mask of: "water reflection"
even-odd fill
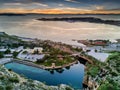
[[[13,63],[9,63],[5,65],[6,68],[11,69],[15,72],[21,75],[22,74],[28,78],[36,80],[43,82],[46,82],[46,84],[51,85],[58,85],[62,83],[62,84],[66,84],[71,86],[75,88],[80,88],[78,89],[82,88],[82,83],[84,75],[84,66],[81,64],[80,63],[76,64],[75,64],[68,69],[70,70],[68,70],[65,68],[56,70],[52,70],[48,71],[36,68],[30,66],[22,65],[24,64]]]
[[[52,22],[37,21],[35,17],[0,17],[0,31],[3,31],[8,33],[9,34],[10,34],[27,37],[37,38],[44,39],[48,39],[56,41],[61,41],[67,43],[74,44],[75,42],[70,41],[73,39],[106,39],[114,39],[119,38],[120,32],[120,27],[110,25],[100,24],[91,23],[83,22],[67,23],[69,22],[58,22],[50,21]]]

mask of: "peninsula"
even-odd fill
[[[72,23],[73,22],[88,22],[93,23],[106,24],[118,26],[120,26],[120,21],[118,20],[104,20],[99,18],[91,17],[72,17],[68,18],[40,18],[36,20],[45,21],[64,21]]]

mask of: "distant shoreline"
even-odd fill
[[[36,20],[43,21],[64,21],[72,23],[77,22],[88,22],[93,23],[106,24],[118,26],[120,26],[120,21],[118,20],[104,20],[99,18],[91,17],[73,17],[69,18],[40,18]]]

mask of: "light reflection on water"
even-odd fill
[[[119,38],[120,32],[120,27],[111,25],[99,24],[83,22],[67,23],[69,22],[57,22],[51,21],[47,22],[43,21],[38,21],[34,19],[40,18],[40,16],[32,17],[33,16],[27,17],[28,16],[20,17],[22,16],[14,17],[0,16],[0,31],[3,31],[8,33],[9,34],[21,36],[30,37],[38,38],[43,39],[48,39],[56,41],[61,41],[66,43],[70,43],[74,44],[75,43],[70,40],[75,39],[115,39]]]

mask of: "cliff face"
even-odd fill
[[[7,70],[3,65],[1,66],[0,67],[0,90],[75,90],[70,87],[66,85],[62,84],[58,86],[48,86],[41,82],[33,80],[26,79],[23,77],[22,77],[15,73],[10,70]]]

